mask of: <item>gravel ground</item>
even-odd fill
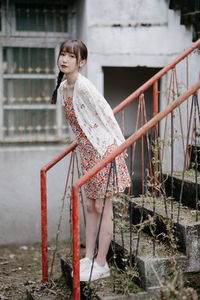
[[[34,300],[39,299],[72,299],[70,290],[67,287],[61,275],[60,261],[60,257],[70,250],[68,245],[61,244],[60,249],[57,251],[52,278],[46,286],[42,282],[41,247],[38,243],[32,245],[13,245],[9,247],[0,247],[0,299],[5,300],[9,299],[18,300],[32,299],[30,295],[31,294]],[[49,246],[49,257],[52,257],[53,249]]]
[[[70,257],[72,252],[69,244],[60,243],[56,256],[52,277],[48,284],[43,284],[42,281],[41,248],[40,244],[26,245],[14,245],[7,247],[0,247],[0,299],[5,300],[9,299],[14,300],[39,300],[72,299],[72,295],[70,290],[66,285],[65,281],[61,274],[60,259],[63,256]],[[198,293],[200,296],[200,273],[185,274],[184,278],[185,286],[193,287]],[[97,288],[99,291],[106,289],[105,283],[103,281],[98,283]],[[48,252],[51,259],[53,252],[53,247],[50,246]]]

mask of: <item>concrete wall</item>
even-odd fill
[[[145,0],[141,1],[133,0],[123,0],[109,1],[105,0],[99,1],[87,0],[86,4],[87,26],[88,30],[87,37],[87,44],[89,49],[88,72],[88,77],[93,80],[100,90],[103,91],[103,81],[102,66],[134,67],[138,66],[155,67],[159,68],[164,66],[172,60],[172,58],[182,52],[184,48],[190,46],[192,42],[192,31],[181,25],[179,13],[168,9],[168,1],[153,0],[151,1]]]
[[[151,1],[145,0],[141,1],[133,0],[121,0],[111,1],[104,0],[100,1],[86,0],[87,29],[87,43],[89,50],[89,56],[87,70],[88,77],[92,80],[102,93],[104,92],[104,84],[106,84],[104,76],[106,68],[116,67],[121,68],[135,68],[139,66],[147,68],[161,68],[165,66],[192,44],[192,28],[180,24],[180,11],[168,10],[168,1],[153,0]],[[196,52],[189,57],[189,87],[198,80],[200,61],[200,54]],[[130,79],[119,74],[111,75],[115,77],[120,76],[122,77],[116,81],[110,82],[110,93],[107,93],[111,106],[115,106],[116,101],[114,99],[115,94],[114,89],[120,81],[128,81]],[[169,74],[159,82],[162,89],[160,96],[160,109],[163,109],[167,103],[166,91],[169,84]],[[175,169],[181,169],[183,164],[183,157],[179,155],[182,150],[182,144],[181,139],[176,139]],[[177,69],[178,78],[183,92],[186,85],[186,70],[184,61]],[[134,118],[134,105],[128,109],[129,113],[127,120],[128,131],[135,130],[129,126]],[[166,171],[169,165],[168,163],[171,153],[169,148],[165,152]],[[132,93],[133,92],[139,75],[135,73],[132,79],[133,83]],[[180,126],[179,117],[176,113],[175,126],[180,133]],[[184,127],[186,123],[184,119],[186,114],[185,106],[183,104],[183,119]],[[163,122],[160,127],[161,135],[163,131]],[[127,97],[130,93],[130,89],[127,89]],[[144,74],[143,83],[147,80]]]
[[[0,163],[1,167],[0,178],[0,199],[1,203],[0,216],[0,245],[15,243],[39,242],[41,233],[40,190],[40,169],[65,148],[67,145],[61,146],[48,146],[4,147],[0,149]],[[65,158],[47,173],[48,223],[48,236],[49,240],[54,239],[57,231],[57,224],[60,213],[61,201],[63,195],[68,168],[69,160]],[[61,237],[69,237],[69,208],[69,192],[68,190],[63,217],[63,223]]]

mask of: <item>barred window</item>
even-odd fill
[[[55,55],[54,53],[54,49],[42,48],[31,48],[23,47],[25,48],[11,47],[3,47],[3,58],[4,74],[19,74],[23,73],[32,74],[55,74],[55,63],[54,59]]]
[[[5,47],[3,50],[3,56],[4,74],[3,78],[4,94],[3,102],[4,114],[4,134],[8,141],[24,140],[29,141],[39,140],[39,137],[44,139],[46,134],[54,136],[54,127],[56,119],[56,113],[55,108],[49,104],[51,96],[52,88],[55,84],[54,75],[55,71],[54,58],[54,49],[32,48],[25,48]],[[53,75],[50,79],[49,73]]]
[[[68,9],[67,5],[61,5],[55,2],[51,5],[43,3],[32,3],[32,4],[25,2],[26,3],[20,2],[22,3],[16,3],[15,13],[16,19],[16,30],[21,31],[39,31],[60,32],[68,32]]]
[[[12,2],[9,7],[5,6],[0,6],[0,13],[3,32],[0,32],[0,37],[1,41],[0,46],[0,96],[1,100],[0,105],[0,142],[27,142],[60,141],[67,138],[68,130],[62,113],[62,109],[61,105],[54,105],[50,104],[51,96],[56,84],[56,79],[58,71],[57,66],[57,57],[60,43],[71,35],[74,30],[71,25],[69,27],[69,17],[72,21],[74,14],[66,5],[64,0],[57,1],[57,5],[52,5],[51,0],[47,1],[16,1]],[[55,32],[54,36],[51,32]]]

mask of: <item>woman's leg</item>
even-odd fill
[[[86,257],[92,259],[94,254],[94,249],[97,235],[99,222],[100,216],[97,212],[95,206],[95,204],[96,200],[90,199],[87,198],[86,201],[87,210],[86,227]]]
[[[98,252],[96,259],[97,263],[103,266],[104,266],[106,262],[106,258],[109,248],[112,239],[113,231],[113,217],[112,202],[111,198],[107,198],[105,204],[103,216],[100,233],[99,239]],[[95,205],[96,211],[99,217],[98,219],[100,220],[101,212],[102,214],[102,209],[103,199],[100,199],[95,201]],[[99,221],[98,224],[99,226]]]
[[[103,199],[94,200],[86,198],[86,203],[87,208],[86,231],[86,257],[92,259],[94,254],[94,249],[97,236],[102,209]],[[112,239],[113,229],[113,217],[112,202],[111,198],[107,198],[105,204],[104,210],[99,239],[98,252],[96,259],[97,263],[101,265],[105,265],[107,253]]]

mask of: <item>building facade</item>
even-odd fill
[[[131,0],[85,0],[69,1],[65,0],[53,1],[0,1],[0,99],[0,163],[1,167],[0,184],[0,244],[20,243],[40,241],[40,169],[69,144],[73,138],[66,122],[63,117],[61,105],[51,105],[49,101],[56,82],[57,70],[57,57],[61,41],[68,38],[80,38],[87,44],[89,55],[87,64],[82,71],[96,86],[103,94],[113,108],[136,89],[193,43],[193,25],[181,25],[181,11],[170,9],[168,1],[162,0],[143,1]],[[69,159],[64,159],[47,175],[48,197],[48,234],[50,239],[55,237],[61,202]],[[127,123],[124,136],[128,137],[135,129],[137,105],[133,102],[126,112]],[[189,85],[197,81],[199,75],[200,57],[199,53],[195,53],[191,58]],[[63,235],[69,237],[69,221],[68,206],[66,203],[65,216],[62,229]],[[148,119],[152,117],[152,94],[150,90],[146,94]],[[166,106],[166,97],[160,94],[159,103],[160,109]],[[169,79],[167,75],[160,84],[164,87]],[[121,118],[117,118],[121,125]],[[138,152],[138,162],[140,157]]]

